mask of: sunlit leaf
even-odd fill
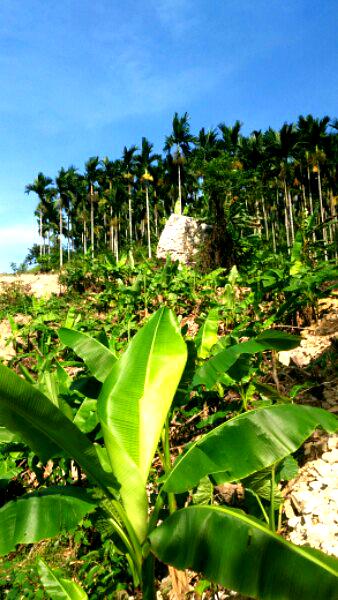
[[[62,343],[71,348],[84,362],[90,371],[99,381],[103,382],[109,374],[113,366],[116,361],[116,357],[110,349],[94,338],[86,334],[76,330],[64,328],[60,328],[58,334]]]
[[[147,323],[135,336],[120,360],[116,363],[104,384],[98,400],[98,414],[113,471],[121,485],[121,494],[126,511],[140,539],[145,535],[147,518],[147,500],[145,492],[145,486],[151,464],[166,417],[185,365],[187,352],[185,344],[181,336],[178,324],[171,311],[163,307],[155,313]]]
[[[231,482],[239,480],[276,463],[299,448],[309,435],[319,426],[329,432],[334,432],[337,428],[338,421],[334,415],[321,409],[305,406],[280,404],[246,412],[236,417],[219,426],[193,444],[185,454],[177,459],[165,483],[165,490],[178,493],[191,489],[196,486],[202,477],[211,473],[217,483]]]

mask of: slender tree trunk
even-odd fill
[[[151,245],[150,226],[150,219],[149,200],[149,191],[147,183],[146,185],[146,206],[147,226],[147,230],[148,250],[148,258],[150,259],[152,258]]]
[[[324,256],[326,261],[328,260],[327,245],[328,238],[327,237],[327,230],[325,225],[325,213],[324,209],[322,193],[321,178],[321,173],[320,166],[318,163],[318,174],[317,172],[318,178],[318,192],[319,196],[320,208],[321,222],[323,226],[323,232],[324,252]]]
[[[157,204],[155,201],[154,208],[154,216],[155,232],[156,240],[158,237],[158,213]]]
[[[104,228],[104,244],[106,248],[107,246],[107,224],[106,211],[104,210],[103,218]]]
[[[83,220],[83,251],[85,255],[87,252],[87,226],[85,218]]]
[[[255,212],[257,223],[259,223],[259,225],[256,229],[255,227],[255,232],[260,238],[261,236],[261,219],[259,209],[259,202],[257,197],[255,200]]]
[[[68,262],[70,259],[70,218],[68,213],[67,218],[67,252]]]
[[[288,193],[287,188],[286,181],[284,178],[284,210],[285,222],[286,236],[288,253],[290,253],[290,246],[291,248],[290,239],[289,223],[288,210]]]
[[[94,249],[95,251],[94,244],[94,211],[93,192],[93,187],[91,183],[90,190],[90,202],[91,222],[91,254],[93,259],[94,257]]]
[[[265,230],[266,240],[269,241],[269,230],[268,226],[267,215],[266,211],[264,195],[262,194],[261,198],[262,202],[262,208],[264,223]]]
[[[40,248],[40,256],[41,256],[43,252],[43,248],[42,246],[43,242],[42,240],[43,236],[42,231],[42,218],[43,220],[42,213],[42,209],[40,209],[39,214],[39,230]]]
[[[63,265],[63,258],[62,239],[62,231],[63,227],[62,214],[62,200],[60,196],[59,216],[59,259],[60,271]]]
[[[275,223],[273,220],[271,224],[272,240],[272,246],[274,254],[276,254],[276,236],[275,227]]]
[[[313,202],[311,186],[311,179],[309,165],[307,165],[307,174],[309,193],[309,204],[310,214],[312,217],[314,213],[313,206]],[[312,233],[312,237],[314,244],[316,241],[316,235],[314,230]]]
[[[116,263],[118,263],[119,259],[119,237],[118,228],[118,224],[116,223],[114,227],[115,234],[114,235],[114,243],[115,249],[114,247]]]
[[[129,224],[129,236],[130,244],[132,244],[133,236],[133,231],[132,212],[132,203],[131,190],[131,186],[129,183],[128,188],[128,204]]]
[[[180,164],[178,164],[178,184],[179,202],[179,215],[182,215],[182,203],[181,184],[181,171]]]
[[[295,238],[294,229],[293,211],[291,193],[289,187],[288,189],[288,197],[289,217],[290,226],[291,238],[291,243],[293,244]]]
[[[302,198],[303,202],[304,211],[307,213],[309,212],[308,209],[306,195],[305,189],[305,185],[302,183],[300,187],[301,187]]]

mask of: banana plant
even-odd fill
[[[5,367],[0,365],[0,427],[7,428],[32,448],[43,461],[59,455],[73,458],[87,475],[89,486],[84,488],[69,486],[42,489],[10,502],[0,509],[0,555],[10,553],[20,543],[33,543],[69,530],[88,513],[98,510],[105,516],[116,540],[126,554],[136,586],[140,586],[145,600],[155,600],[154,562],[156,557],[178,569],[192,569],[205,575],[208,579],[255,598],[270,599],[335,599],[338,591],[337,566],[332,558],[311,550],[294,546],[271,531],[260,521],[239,510],[214,506],[188,506],[176,511],[175,495],[192,489],[206,476],[219,481],[237,481],[265,468],[272,467],[298,448],[318,425],[330,432],[336,429],[336,418],[324,410],[293,405],[277,405],[244,413],[226,422],[199,440],[171,465],[168,432],[168,413],[186,363],[187,350],[174,315],[165,307],[155,313],[131,341],[121,358],[112,360],[99,396],[97,412],[105,444],[95,444],[45,395]],[[161,439],[165,475],[153,487],[153,491],[159,490],[155,504],[150,506],[147,489],[153,459]],[[99,349],[86,340],[87,350],[81,345],[81,352],[86,363],[86,352]],[[76,331],[73,338],[68,330],[68,342],[71,347],[79,342]],[[165,514],[162,509],[167,506],[171,514],[159,525]],[[87,360],[94,370],[99,366]],[[49,576],[42,565],[39,570]]]

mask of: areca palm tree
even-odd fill
[[[30,194],[28,193],[33,192],[37,194],[39,198],[39,204],[38,208],[39,218],[39,227],[40,249],[40,256],[42,255],[44,250],[43,235],[43,216],[47,209],[49,202],[50,196],[47,194],[53,181],[50,177],[46,176],[41,172],[39,172],[37,177],[32,184],[27,184],[25,188],[25,193]]]
[[[100,175],[100,170],[99,166],[100,162],[98,155],[93,157],[89,158],[85,165],[85,178],[87,182],[90,204],[90,229],[91,249],[92,257],[94,257],[94,246],[95,242],[94,225],[94,201],[96,197],[95,194],[95,182],[96,184]]]
[[[281,129],[277,132],[270,128],[264,135],[264,142],[266,146],[267,153],[273,168],[282,185],[284,194],[285,206],[285,211],[284,211],[287,246],[289,250],[295,239],[293,209],[291,195],[291,183],[293,172],[293,161],[296,150],[295,149],[298,142],[298,136],[294,124],[290,124],[284,123]]]
[[[148,258],[152,258],[151,246],[150,223],[149,191],[150,184],[153,180],[153,176],[149,171],[151,170],[152,164],[160,158],[158,154],[152,153],[153,148],[153,144],[148,141],[147,138],[143,137],[141,145],[141,152],[136,158],[140,173],[140,179],[145,187],[146,203],[147,236],[148,250]]]
[[[112,253],[114,254],[117,262],[119,258],[119,229],[121,205],[125,199],[125,190],[122,182],[121,165],[121,161],[119,160],[112,161],[107,156],[101,161],[103,168],[100,182],[103,192],[103,196],[105,203],[109,206],[110,222],[110,245]]]
[[[240,132],[242,125],[240,121],[236,120],[233,126],[228,126],[223,122],[218,125],[222,138],[220,142],[220,146],[226,153],[232,157],[235,157],[237,154],[241,139]]]
[[[298,120],[298,130],[300,138],[300,145],[305,151],[305,155],[307,159],[307,170],[309,190],[309,194],[311,198],[311,187],[310,166],[312,166],[312,171],[317,174],[317,179],[318,193],[320,212],[320,220],[323,227],[323,237],[324,245],[326,248],[327,242],[327,230],[325,226],[325,212],[323,200],[321,166],[326,160],[326,153],[325,153],[327,138],[327,127],[331,119],[327,115],[321,119],[315,118],[311,115],[305,117],[301,115]],[[325,247],[325,258],[328,258],[327,252]]]
[[[55,180],[59,203],[59,257],[60,270],[63,265],[63,250],[62,246],[63,224],[63,211],[66,210],[67,214],[67,224],[66,233],[68,241],[68,259],[70,256],[70,215],[72,198],[74,193],[75,179],[77,170],[74,166],[70,166],[66,171],[62,166]]]
[[[124,147],[123,151],[122,160],[122,170],[124,178],[127,180],[128,198],[128,206],[129,228],[129,239],[131,245],[133,238],[132,201],[132,186],[134,182],[135,171],[136,165],[136,153],[138,149],[134,144],[130,148]]]
[[[175,112],[172,123],[172,133],[166,137],[164,148],[165,152],[170,153],[174,148],[173,159],[177,165],[178,179],[178,192],[179,214],[182,214],[182,195],[181,172],[183,164],[190,151],[190,145],[194,140],[194,138],[190,132],[189,117],[186,111],[182,117],[179,117],[177,112]]]

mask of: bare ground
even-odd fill
[[[39,297],[48,297],[52,294],[60,294],[63,290],[58,281],[58,274],[53,274],[49,273],[43,274],[38,274],[24,273],[19,275],[0,275],[0,293],[7,285],[15,283],[24,286],[27,290],[29,292]]]

